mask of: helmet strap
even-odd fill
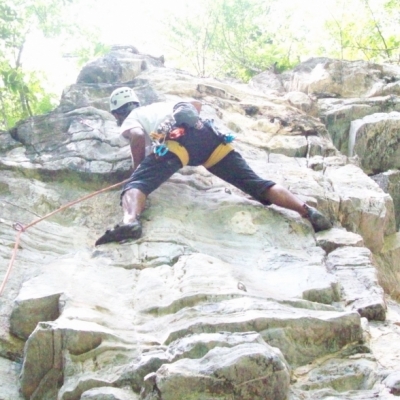
[[[127,103],[118,109],[113,111],[112,113],[117,120],[117,125],[121,127],[122,124],[133,109],[139,107],[139,104],[135,102],[129,102],[131,103]]]

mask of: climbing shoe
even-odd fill
[[[330,221],[321,213],[316,209],[305,204],[304,207],[307,213],[303,217],[308,219],[313,227],[315,232],[331,229],[332,225]]]
[[[112,229],[107,230],[104,235],[103,235],[95,242],[95,246],[96,246],[112,242],[123,242],[127,240],[137,239],[141,237],[142,231],[142,227],[140,222],[141,221],[137,220],[129,224],[118,224]]]

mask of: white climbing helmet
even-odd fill
[[[109,102],[110,106],[110,112],[111,112],[118,109],[124,105],[131,102],[135,102],[136,103],[140,106],[140,102],[138,98],[133,89],[132,89],[128,87],[122,87],[114,90],[111,95],[110,98]]]

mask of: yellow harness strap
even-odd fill
[[[203,165],[206,169],[210,168],[216,164],[221,160],[235,148],[229,144],[221,143],[212,153]],[[189,162],[189,155],[185,147],[176,141],[172,140],[168,140],[164,143],[168,148],[168,150],[175,154],[180,160],[182,164],[182,166],[186,166]]]
[[[204,167],[208,169],[212,167],[220,161],[227,155],[232,151],[234,150],[233,146],[229,144],[221,143],[212,153],[210,156],[203,165]]]
[[[185,147],[184,147],[179,143],[176,141],[172,140],[168,140],[164,143],[168,148],[168,150],[175,154],[180,160],[182,164],[182,166],[186,166],[188,164],[189,160],[189,155]]]

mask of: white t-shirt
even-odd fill
[[[172,116],[173,107],[175,103],[157,102],[159,103],[154,103],[147,106],[142,106],[132,110],[128,116],[121,125],[120,130],[121,134],[126,131],[138,127],[143,129],[145,133],[146,147],[146,155],[150,154],[151,150],[151,140],[149,134],[156,131],[158,127],[163,121]]]

